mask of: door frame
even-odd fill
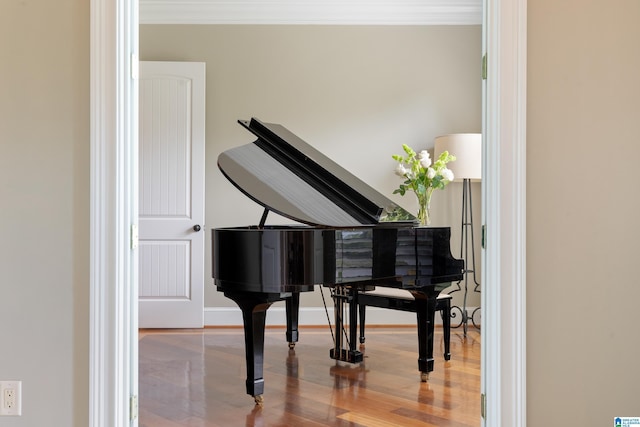
[[[483,86],[483,163],[482,196],[483,240],[482,275],[483,291],[481,297],[482,315],[481,356],[481,392],[484,398],[483,426],[526,426],[526,183],[526,114],[527,64],[527,0],[483,0],[483,50],[486,55],[486,80]]]
[[[130,416],[132,397],[137,395],[137,251],[131,246],[132,226],[137,225],[137,112],[138,0],[91,0],[91,69],[90,250],[90,344],[89,425],[93,427],[135,426],[138,422]],[[483,162],[486,173],[482,182],[483,216],[485,239],[483,278],[482,392],[487,398],[483,426],[526,426],[526,56],[527,0],[484,0],[484,25],[488,75],[483,116],[484,151]]]
[[[135,230],[138,219],[138,147],[137,143],[138,101],[137,67],[138,45],[138,0],[91,0],[90,24],[90,248],[89,427],[113,427],[136,426],[137,401],[131,397],[138,395],[138,351],[137,256]]]

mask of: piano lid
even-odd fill
[[[250,121],[238,120],[239,123],[258,137],[255,142],[222,152],[218,158],[218,165],[223,174],[241,191],[253,200],[267,209],[298,222],[313,225],[332,227],[352,227],[393,221],[397,225],[414,225],[415,217],[328,158],[281,125],[262,122],[253,117]]]

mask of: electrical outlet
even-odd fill
[[[21,416],[21,381],[0,381],[0,416]]]

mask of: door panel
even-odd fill
[[[188,268],[190,256],[190,245],[188,241],[146,241],[140,248],[140,264],[144,266],[144,271],[140,270],[140,275],[143,280],[139,281],[140,294],[148,298],[180,299],[185,300],[190,299],[191,294],[190,277]]]
[[[169,62],[140,62],[139,179],[139,326],[145,328],[190,328],[203,326],[204,273],[204,153],[205,67],[203,63]]]

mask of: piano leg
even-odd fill
[[[358,304],[359,309],[360,329],[360,338],[359,340],[361,344],[365,344],[365,326],[366,308],[366,304],[362,304]]]
[[[289,349],[293,349],[298,341],[299,337],[298,325],[299,323],[299,307],[300,295],[298,292],[294,292],[290,297],[286,298],[285,302],[286,308],[286,319],[287,325],[286,338],[289,345]]]
[[[359,309],[358,297],[359,293],[357,288],[353,287],[350,290],[349,314],[350,318],[349,320],[350,340],[349,345],[350,353],[354,354],[361,353],[356,350],[357,331],[358,317],[358,307]]]
[[[266,314],[267,309],[275,302],[286,298],[287,295],[246,292],[238,292],[224,291],[224,295],[237,303],[243,314],[247,376],[246,383],[247,394],[253,396],[257,405],[261,407],[263,403],[264,383],[263,373],[264,351],[264,338]]]
[[[434,346],[434,325],[435,317],[436,299],[421,293],[414,293],[416,303],[417,325],[418,332],[419,352],[418,365],[421,376],[421,381],[426,382],[430,373],[434,368],[433,348]]]
[[[444,359],[448,361],[451,359],[450,346],[451,312],[450,303],[447,299],[445,307],[441,310],[443,322],[444,346]]]

